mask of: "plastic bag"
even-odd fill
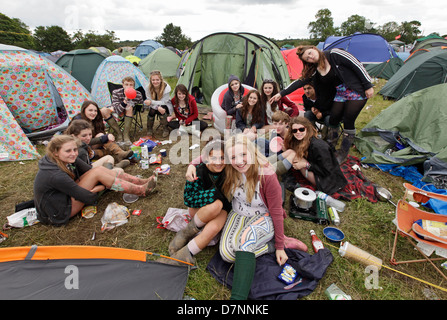
[[[4,225],[3,229],[19,228],[28,227],[26,226],[31,226],[39,222],[37,217],[37,213],[36,208],[28,208],[19,211],[9,216],[7,216],[8,223]]]
[[[102,218],[101,219],[102,224],[101,231],[103,232],[107,230],[110,230],[118,226],[120,226],[128,222],[128,218],[130,215],[128,208],[115,202],[108,205]]]
[[[191,219],[188,210],[184,209],[172,208],[168,208],[166,215],[163,217],[156,217],[159,224],[156,228],[163,229],[167,229],[172,231],[177,232],[182,229],[185,228]]]

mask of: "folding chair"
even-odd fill
[[[141,114],[145,111],[142,104],[136,104],[133,108],[133,116],[132,125],[134,126],[134,130],[133,135],[135,136],[137,128],[140,130],[144,129],[143,128],[143,123]],[[108,89],[111,97],[114,90],[122,88],[122,84],[118,84],[110,82],[108,82]],[[143,97],[143,101],[146,100],[146,94],[144,88],[140,86],[141,87],[139,87],[135,89],[141,93]],[[124,124],[124,120],[119,123],[120,128],[122,128]]]
[[[395,237],[390,262],[394,265],[419,262],[429,262],[447,281],[447,277],[432,261],[444,260],[447,258],[429,258],[417,244],[419,243],[432,251],[435,250],[447,254],[447,239],[437,236],[425,230],[416,223],[419,219],[447,223],[447,215],[431,213],[412,206],[409,202],[413,200],[424,203],[431,199],[435,199],[447,201],[447,195],[442,195],[424,191],[405,182],[406,191],[403,199],[399,200],[396,209],[396,218],[394,221],[396,228]],[[395,257],[398,237],[400,235],[402,236],[420,252],[424,259],[403,261],[397,261]]]

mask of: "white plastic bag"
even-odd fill
[[[186,227],[191,219],[188,210],[184,209],[174,208],[168,208],[167,213],[160,222],[161,217],[158,217],[157,220],[160,224],[156,228],[167,229],[176,232]]]
[[[101,231],[110,230],[118,226],[120,226],[128,222],[128,218],[130,215],[128,208],[115,202],[108,204],[101,220],[102,224]]]
[[[9,223],[5,224],[4,229],[17,228],[22,228],[27,226],[31,226],[39,222],[37,217],[37,213],[36,208],[28,208],[17,212],[7,217],[8,222]]]

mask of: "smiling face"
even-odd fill
[[[245,174],[249,169],[253,162],[252,159],[251,155],[248,151],[246,146],[242,144],[238,143],[234,145],[236,146],[231,147],[229,151],[231,164],[235,170],[236,169],[239,173],[241,173]]]
[[[293,124],[291,130],[292,133],[295,139],[299,140],[299,141],[303,140],[306,135],[307,131],[306,127],[300,124]]]
[[[233,80],[232,82],[231,80],[230,87],[231,88],[233,92],[238,92],[240,88],[240,82],[237,80]]]
[[[79,134],[77,137],[79,139],[83,142],[87,144],[87,146],[90,142],[92,138],[92,130],[90,129],[83,129]]]
[[[84,113],[87,118],[91,121],[93,121],[96,117],[98,113],[98,109],[95,105],[91,104],[86,108],[85,107]]]
[[[159,74],[154,74],[152,75],[151,75],[150,79],[151,85],[155,88],[159,88],[161,84],[161,78]]]
[[[78,148],[76,142],[72,141],[70,141],[65,143],[61,146],[60,150],[54,153],[54,156],[64,163],[65,164],[67,164],[74,163],[78,155]]]
[[[130,81],[124,81],[123,83],[123,87],[125,91],[128,88],[134,88],[135,84],[134,82]]]
[[[263,91],[266,96],[269,97],[272,95],[274,88],[272,83],[265,83],[263,86]]]
[[[219,173],[217,172],[222,172],[222,171],[225,167],[224,154],[223,150],[211,150],[210,154],[208,155],[208,159],[207,168],[212,172]]]
[[[178,91],[177,94],[177,100],[180,101],[185,101],[186,95],[184,92],[180,91]]]
[[[252,92],[254,93],[251,93],[248,97],[248,105],[251,106],[255,106],[258,101],[258,97],[256,93]]]

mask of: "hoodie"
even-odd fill
[[[226,111],[227,115],[230,115],[235,116],[236,114],[236,105],[242,102],[243,94],[244,96],[245,89],[242,85],[241,81],[238,77],[234,75],[230,75],[228,82],[228,90],[224,95],[221,107],[222,107],[222,109]],[[233,80],[236,80],[240,82],[240,87],[239,91],[240,95],[240,99],[237,101],[234,100],[234,93],[231,88],[230,85]]]
[[[83,174],[92,168],[90,165],[77,158],[73,165],[74,169],[75,179],[72,179],[68,174],[63,171],[47,156],[38,161],[39,170],[35,178],[34,185],[34,193],[35,205],[37,212],[38,220],[44,224],[48,224],[60,226],[68,223],[71,212],[71,199],[72,197],[80,201],[86,205],[92,205],[96,204],[97,198],[97,194],[89,191],[79,186],[75,181]]]

